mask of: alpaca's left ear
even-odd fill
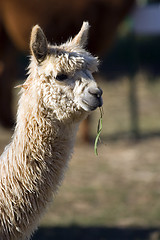
[[[35,57],[40,64],[45,58],[47,54],[48,48],[48,43],[46,37],[41,28],[37,25],[35,25],[32,30],[31,35],[30,46],[31,52]]]
[[[79,45],[82,47],[85,47],[87,43],[89,28],[90,27],[88,22],[83,22],[83,24],[80,31],[79,32],[73,39],[72,42],[72,44]]]

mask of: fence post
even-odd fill
[[[135,77],[136,72],[137,74],[138,68],[138,59],[136,43],[136,39],[134,33],[132,33],[131,36],[131,52],[132,64],[130,67],[130,74],[131,72],[129,79],[129,106],[130,114],[131,132],[131,136],[136,140],[140,138],[139,119],[138,103],[137,88],[137,81]]]
[[[129,103],[130,115],[131,131],[131,135],[134,139],[138,139],[140,138],[139,121],[139,117],[138,104],[137,87],[137,83],[134,75],[131,75],[129,79]]]

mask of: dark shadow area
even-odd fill
[[[60,240],[67,240],[65,239],[74,240],[148,240],[152,239],[159,240],[160,238],[160,228],[139,228],[134,227],[129,228],[109,227],[85,227],[75,226],[72,226],[68,227],[47,227],[45,228],[41,227],[35,234],[33,238],[33,240],[55,240],[53,239]]]
[[[129,75],[130,76],[135,75],[137,71],[141,70],[149,74],[151,81],[154,81],[156,76],[159,76],[160,72],[159,63],[159,55],[160,47],[159,43],[160,39],[160,36],[147,36],[149,37],[141,36],[137,36],[131,33],[123,37],[117,37],[109,52],[104,56],[103,63],[100,68],[100,73],[106,76],[108,80],[113,81],[123,76]]]

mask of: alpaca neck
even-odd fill
[[[61,178],[64,170],[71,155],[74,143],[75,135],[77,128],[78,124],[66,124],[59,121],[53,118],[47,118],[45,115],[45,111],[42,105],[37,101],[40,104],[34,104],[31,99],[31,104],[28,104],[28,111],[24,112],[20,110],[23,108],[23,104],[19,106],[18,115],[17,125],[15,133],[13,139],[13,147],[17,146],[17,150],[16,155],[19,157],[20,148],[23,158],[19,159],[20,161],[20,165],[26,164],[30,165],[32,163],[31,167],[36,166],[38,172],[43,172],[44,176],[49,171],[51,175],[54,179],[53,183],[60,182],[59,178]],[[57,181],[55,179],[54,172],[57,176]],[[56,188],[56,185],[51,187]],[[23,101],[23,94],[22,99]]]
[[[26,236],[22,235],[27,232],[30,234],[39,220],[47,204],[52,198],[52,194],[56,192],[63,178],[66,167],[71,156],[77,125],[75,124],[66,125],[57,121],[54,119],[47,119],[44,117],[44,113],[37,108],[28,101],[28,105],[24,108],[28,108],[24,113],[23,109],[24,105],[22,94],[18,113],[17,124],[11,144],[6,149],[1,157],[0,176],[0,180],[2,187],[0,190],[1,199],[6,199],[5,203],[0,203],[0,219],[4,219],[1,225],[4,225],[7,230],[13,235],[18,235],[20,240]],[[0,227],[0,236],[2,240],[8,240],[8,239],[2,229]],[[35,109],[31,109],[33,105]],[[13,237],[12,239],[19,239]]]
[[[23,187],[23,192],[28,190],[31,194],[37,192],[37,195],[41,195],[41,199],[45,198],[44,202],[49,200],[53,192],[55,192],[60,184],[62,179],[73,149],[75,135],[77,127],[77,124],[64,124],[54,119],[46,118],[42,106],[34,103],[34,99],[29,99],[26,101],[25,93],[23,93],[20,100],[17,119],[17,124],[12,142],[6,150],[2,157],[3,164],[2,171],[4,175],[7,174],[10,181],[13,182],[13,176],[18,178],[17,184],[19,181],[22,189]],[[7,169],[8,168],[12,169],[12,173],[10,176]],[[6,160],[8,164],[6,166]]]

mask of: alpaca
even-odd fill
[[[79,124],[89,113],[102,105],[102,91],[97,85],[92,75],[97,69],[99,60],[84,49],[87,41],[89,26],[88,22],[83,22],[81,29],[76,36],[60,46],[48,44],[46,37],[42,29],[37,25],[33,27],[30,40],[31,58],[27,80],[22,86],[17,115],[17,121],[14,133],[10,144],[6,148],[0,159],[0,240],[16,240],[29,239],[31,235],[36,228],[41,217],[49,202],[51,202],[53,196],[57,191],[63,179],[68,162],[72,155],[76,132]]]
[[[90,34],[90,38],[87,46],[88,50],[94,54],[103,56],[109,51],[118,27],[124,18],[129,13],[135,2],[135,0],[84,0],[77,1],[69,0],[10,0],[0,0],[0,63],[1,67],[0,76],[0,122],[6,127],[10,127],[14,124],[14,119],[12,111],[12,87],[17,77],[19,66],[17,59],[18,49],[24,53],[28,52],[28,45],[30,34],[30,28],[38,22],[45,30],[48,38],[51,42],[52,36],[54,36],[54,42],[59,43],[62,39],[62,34],[65,41],[70,36],[75,35],[78,27],[80,27],[83,18],[88,19],[92,27]],[[88,118],[80,125],[84,127],[79,130],[84,141],[89,141],[90,136],[89,131],[89,123]],[[12,72],[12,76],[11,78],[10,72]]]

